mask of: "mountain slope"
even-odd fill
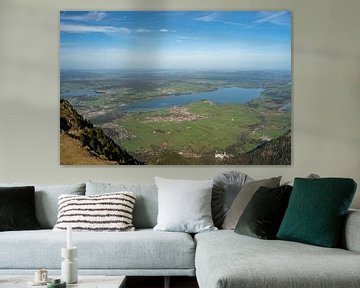
[[[111,138],[106,135],[102,129],[93,126],[91,122],[83,118],[71,105],[68,101],[61,99],[60,102],[60,157],[60,163],[64,165],[81,165],[85,164],[100,165],[109,165],[113,164],[118,165],[140,165],[144,163],[137,160],[126,151],[117,145]]]
[[[251,151],[241,154],[234,159],[229,159],[224,163],[227,164],[254,165],[291,165],[291,135],[288,133],[284,135],[267,142],[265,142]]]
[[[61,164],[64,165],[118,165],[118,163],[114,161],[110,161],[94,155],[89,150],[85,148],[79,140],[72,137],[65,133],[61,133],[60,138],[60,146]]]

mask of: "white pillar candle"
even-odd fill
[[[68,225],[70,226],[67,226],[67,247],[68,249],[72,248],[72,226]]]

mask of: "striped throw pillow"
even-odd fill
[[[98,195],[88,196],[68,195],[64,194],[59,196],[58,201],[58,218],[54,230],[57,231],[66,230],[68,225],[72,226],[73,231],[131,231],[135,230],[132,221],[132,213],[135,202],[135,197],[133,192],[124,192],[109,193]]]

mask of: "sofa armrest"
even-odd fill
[[[343,248],[347,249],[347,250],[355,252],[360,253],[360,210],[349,210],[345,220],[343,234]]]

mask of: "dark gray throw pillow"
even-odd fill
[[[35,188],[32,186],[27,186],[25,187],[0,187],[0,231],[25,230],[31,230],[40,228],[35,212]]]
[[[217,228],[221,228],[225,218],[233,202],[240,190],[244,183],[253,180],[244,173],[235,171],[228,171],[230,172],[225,172],[218,175],[214,178],[214,183],[212,191],[212,204],[211,202],[212,215],[214,224]]]
[[[272,188],[279,187],[280,179],[281,181],[281,176],[277,177],[273,177],[273,178],[254,181],[251,181],[244,184],[236,197],[233,201],[232,205],[227,213],[221,228],[228,230],[234,230],[238,221],[239,221],[240,217],[253,196],[258,189],[262,186]]]
[[[236,233],[262,239],[275,239],[288,205],[289,200],[292,189],[292,186],[285,185],[277,188],[260,187],[253,196],[242,214],[236,226],[235,231]]]

